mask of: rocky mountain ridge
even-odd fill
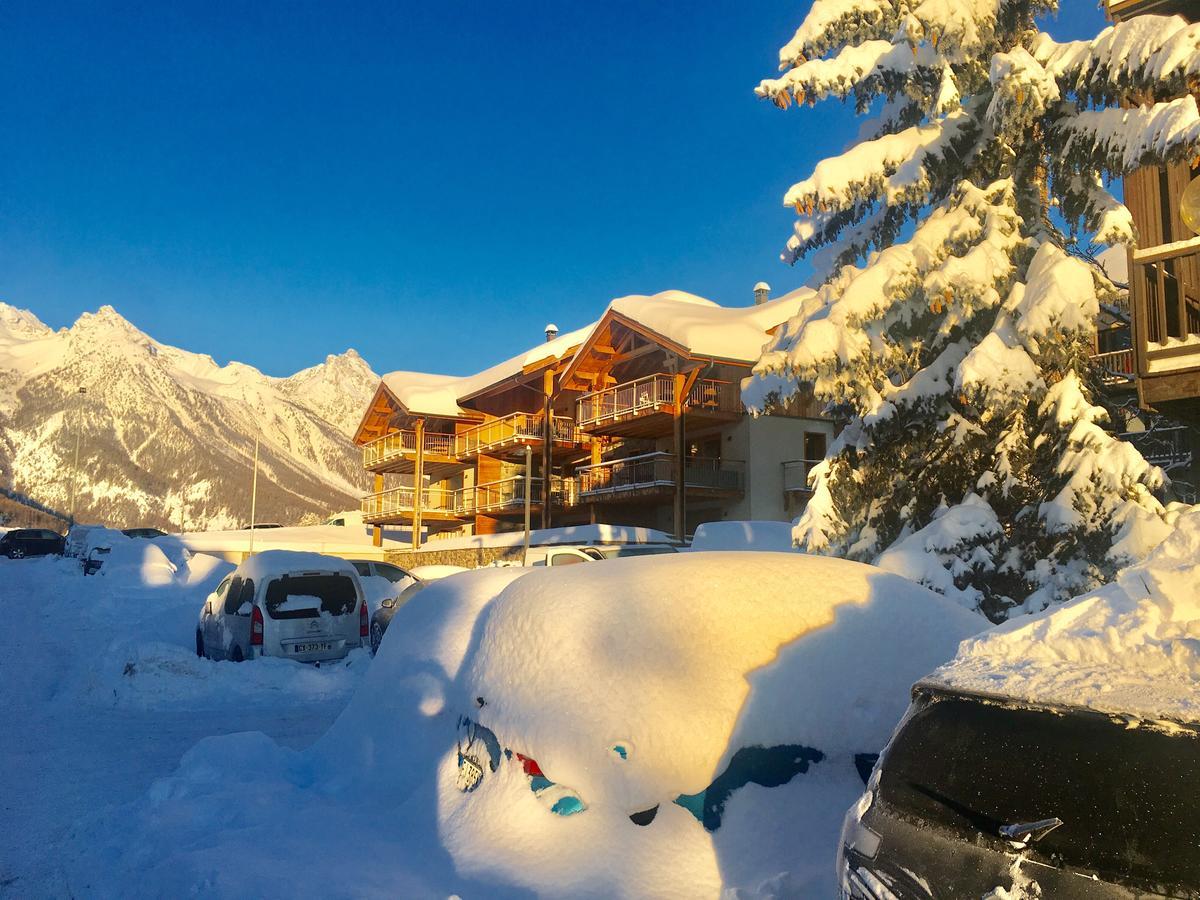
[[[71,326],[55,332],[29,311],[0,303],[0,483],[69,514],[74,504],[77,519],[123,527],[138,525],[194,529],[232,527],[248,521],[255,438],[260,437],[257,519],[294,523],[303,513],[323,513],[355,506],[366,484],[359,453],[350,438],[379,378],[354,350],[328,356],[324,362],[281,379],[239,362],[220,365],[211,357],[156,342],[109,306],[84,314]]]

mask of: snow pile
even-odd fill
[[[71,879],[101,897],[127,891],[131,883],[147,894],[351,896],[718,896],[725,888],[743,896],[830,896],[835,890],[832,860],[843,813],[862,789],[853,754],[879,751],[908,702],[909,686],[986,623],[981,618],[895,576],[845,561],[776,553],[686,554],[621,559],[564,569],[485,569],[453,575],[427,587],[398,611],[362,686],[330,732],[307,752],[285,750],[255,734],[205,740],[141,800],[84,823],[71,835]],[[799,767],[783,785],[739,784],[724,796],[720,827],[710,831],[674,798],[705,791],[741,748],[781,746]],[[460,790],[458,721],[463,715],[492,731],[503,750],[470,792]],[[523,770],[517,752],[537,760],[557,795],[575,794],[586,808],[572,816],[555,815]],[[657,816],[643,828],[628,816],[657,806]]]
[[[1200,598],[1195,589],[1200,580],[1200,512],[1191,512],[1179,519],[1174,533],[1141,564],[1124,570],[1114,583],[1036,617],[1018,619],[964,644],[955,660],[937,671],[930,679],[960,689],[1049,703],[1091,707],[1105,712],[1200,723]]]
[[[789,522],[766,521],[727,521],[703,523],[697,527],[690,548],[694,551],[720,550],[725,551],[778,551],[791,552],[796,549],[792,539],[792,526]]]

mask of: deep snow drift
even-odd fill
[[[288,747],[305,747],[326,731],[370,664],[364,650],[341,666],[315,668],[281,659],[259,660],[252,666],[198,659],[194,652],[194,627],[206,595],[233,566],[209,556],[190,556],[167,538],[152,542],[119,537],[99,574],[86,578],[78,560],[66,558],[0,559],[0,602],[6,622],[0,633],[0,672],[6,688],[0,696],[0,718],[7,736],[0,746],[0,896],[25,898],[156,893],[133,875],[119,880],[110,869],[67,873],[65,849],[94,836],[78,825],[105,808],[142,797],[155,779],[176,770],[183,755],[204,736],[255,730]]]
[[[1113,583],[1040,615],[1017,619],[964,644],[955,660],[935,673],[934,680],[966,690],[1067,705],[1087,706],[1100,711],[1200,723],[1200,547],[1200,510],[1179,517],[1174,533],[1141,564],[1125,569]]]
[[[879,751],[906,705],[910,684],[953,654],[958,642],[987,624],[982,618],[897,577],[849,562],[778,553],[688,554],[614,560],[566,569],[495,568],[452,575],[424,589],[398,612],[360,689],[328,734],[305,753],[289,750],[258,734],[204,740],[143,798],[79,824],[69,850],[68,871],[94,895],[154,894],[345,896],[525,896],[716,896],[725,888],[745,896],[829,896],[834,889],[833,856],[842,814],[862,790],[853,755]],[[715,785],[738,750],[755,746],[786,748],[790,780]],[[460,789],[460,716],[494,733],[496,754],[469,793]],[[719,828],[711,831],[675,798],[706,791],[702,804],[723,803]],[[570,793],[583,809],[572,816],[555,815],[550,800]],[[537,760],[551,789],[527,774],[518,754]],[[628,816],[658,805],[657,816],[643,828]]]

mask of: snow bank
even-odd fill
[[[1109,713],[1200,723],[1200,598],[1195,591],[1200,579],[1200,511],[1180,517],[1174,533],[1141,564],[1122,571],[1116,582],[1038,616],[1019,618],[964,644],[956,658],[931,676],[932,680],[955,688],[1047,703],[1088,707]]]
[[[726,551],[745,551],[750,550],[791,552],[796,550],[792,537],[792,525],[788,522],[764,521],[729,521],[704,523],[697,527],[691,545],[693,551],[721,550]]]
[[[495,568],[458,573],[428,586],[397,612],[360,689],[328,734],[305,753],[289,752],[254,734],[203,741],[142,799],[76,829],[70,868],[102,897],[135,883],[144,894],[399,896],[717,896],[726,888],[745,896],[830,896],[834,891],[832,860],[843,811],[861,791],[853,754],[879,751],[907,704],[910,683],[951,655],[985,620],[900,578],[851,562],[781,553],[687,554],[615,559],[603,565],[548,569]],[[674,798],[704,791],[741,747],[798,745],[806,769],[777,787],[739,786],[726,797],[720,828],[710,831]],[[534,757],[561,791],[574,791],[587,806],[577,816],[554,815],[515,757],[500,756],[473,792],[460,791],[457,722],[465,715],[494,732],[503,748]],[[628,817],[657,805],[659,813],[643,828]],[[303,821],[321,823],[320,829],[297,829]],[[240,852],[252,838],[256,854]]]

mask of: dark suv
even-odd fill
[[[45,529],[15,529],[0,536],[0,554],[13,559],[18,559],[30,556],[53,555],[63,555],[66,540],[56,532]]]
[[[960,692],[923,681],[914,688],[912,704],[872,774],[867,794],[847,815],[837,861],[842,898],[956,900],[1036,882],[1044,898],[1200,898],[1200,724],[1162,722]]]

